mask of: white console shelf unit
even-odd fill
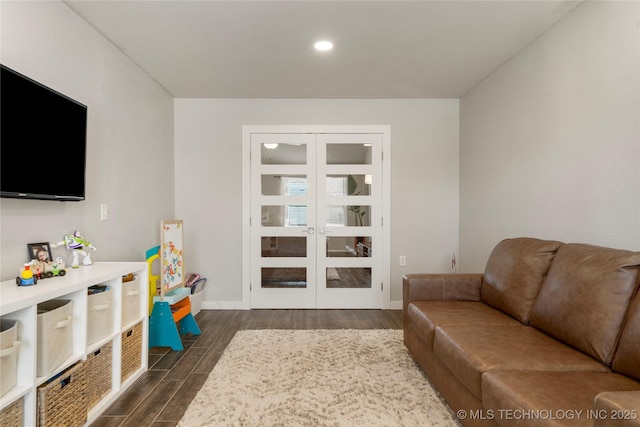
[[[0,411],[18,400],[23,399],[24,419],[22,424],[26,427],[35,427],[37,422],[37,387],[44,383],[49,379],[80,360],[86,360],[87,356],[108,343],[112,344],[112,389],[89,411],[86,425],[90,424],[112,403],[147,370],[148,340],[148,287],[147,266],[146,262],[99,262],[89,266],[82,266],[76,269],[68,268],[65,276],[39,280],[36,285],[26,286],[17,286],[15,279],[0,283],[0,316],[4,319],[18,320],[18,340],[20,344],[17,357],[17,378],[16,385],[0,398]],[[54,299],[67,299],[73,301],[72,325],[73,329],[73,354],[53,372],[45,377],[38,377],[36,373],[37,355],[37,304]],[[106,332],[103,338],[91,344],[87,340],[88,300],[87,288],[94,285],[109,285],[113,291],[112,330]],[[140,368],[121,382],[122,348],[122,333],[142,322],[142,342]],[[127,324],[122,323],[124,302],[128,295],[137,295],[133,313],[126,313]],[[137,286],[133,286],[135,290],[124,292],[122,277],[132,272],[136,277]]]

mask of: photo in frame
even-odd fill
[[[27,243],[28,251],[28,261],[36,260],[40,263],[48,263],[52,261],[51,251],[49,242],[43,242],[39,243]]]

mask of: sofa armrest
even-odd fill
[[[603,392],[597,395],[594,401],[594,418],[595,420],[594,427],[640,427],[640,390],[636,391],[627,391]]]
[[[453,300],[480,301],[480,290],[483,277],[483,274],[407,274],[403,276],[403,307],[405,312],[408,305],[411,301],[424,300]]]

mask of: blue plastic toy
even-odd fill
[[[23,268],[20,273],[20,276],[16,277],[16,284],[19,286],[28,286],[37,284],[37,276],[35,276],[31,270],[31,266],[29,263],[25,263]]]

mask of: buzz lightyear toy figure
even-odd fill
[[[72,235],[65,235],[64,240],[50,245],[53,247],[57,247],[64,244],[68,250],[72,250],[73,257],[72,264],[72,268],[79,268],[79,254],[84,256],[82,264],[86,266],[93,264],[89,253],[82,249],[84,247],[89,248],[95,251],[97,248],[92,245],[77,229]]]

